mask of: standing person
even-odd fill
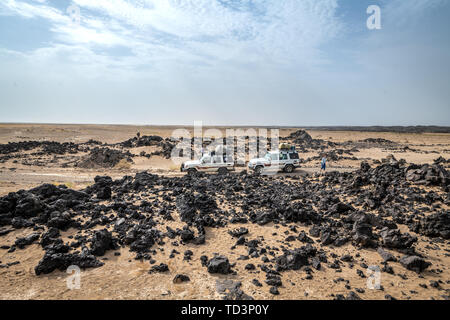
[[[321,172],[325,172],[326,170],[326,165],[327,159],[324,154],[321,160]]]

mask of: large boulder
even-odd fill
[[[354,222],[352,232],[355,243],[362,246],[363,247],[371,247],[375,246],[375,242],[373,238],[372,228],[373,228],[371,224],[367,223],[362,220],[358,220]]]
[[[91,241],[91,253],[96,256],[103,256],[106,252],[106,251],[111,249],[113,250],[117,248],[116,239],[113,238],[111,232],[107,231],[109,230],[103,229],[105,230],[100,230],[95,232],[93,239]]]
[[[45,207],[45,204],[36,196],[32,194],[27,194],[24,198],[20,199],[17,204],[15,210],[15,214],[19,216],[26,217],[33,217],[44,211]]]
[[[70,227],[75,225],[74,221],[71,218],[71,217],[70,213],[66,211],[62,213],[58,211],[57,211],[50,213],[50,217],[47,223],[48,228],[49,227],[53,227],[62,230],[66,230]]]
[[[111,177],[107,176],[97,176],[94,178],[95,184],[91,187],[95,190],[98,199],[105,200],[111,199],[112,189],[111,191],[111,186],[113,182]]]
[[[411,231],[422,234],[429,237],[441,237],[445,239],[450,239],[450,213],[447,211],[442,211],[437,213],[432,214],[409,225]]]
[[[185,193],[180,195],[176,197],[176,206],[180,215],[181,220],[184,222],[191,223],[195,221],[198,216],[205,216],[214,213],[217,209],[217,205],[215,199],[204,193],[202,194]]]
[[[307,245],[297,249],[287,251],[282,255],[276,258],[276,266],[277,270],[281,271],[290,270],[297,270],[304,266],[309,264],[308,258],[314,256],[317,252],[316,248],[308,244]]]
[[[450,179],[449,175],[446,169],[445,169],[439,164],[434,164],[432,165],[426,164],[420,167],[416,165],[410,165],[406,170],[406,180],[419,184],[432,185],[438,185],[443,187],[447,187],[449,185]]]
[[[384,228],[380,233],[382,240],[383,245],[388,248],[401,249],[405,249],[409,248],[418,240],[417,237],[411,235],[407,233],[402,234],[398,229],[392,229]]]
[[[231,269],[230,264],[228,258],[224,257],[226,256],[216,256],[209,260],[207,265],[207,269],[209,273],[215,273],[226,274],[230,273]]]
[[[431,265],[431,263],[426,261],[422,258],[417,256],[405,256],[401,258],[399,262],[406,268],[409,270],[416,271],[414,272],[420,273]]]
[[[141,253],[148,252],[150,249],[160,237],[160,232],[156,229],[150,228],[144,225],[136,225],[125,234],[124,240],[125,244],[130,245],[130,251]]]

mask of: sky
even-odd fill
[[[206,125],[272,125],[276,126],[375,125],[450,125],[450,0],[100,0],[0,0],[0,122],[145,124],[162,125],[190,125],[200,120]],[[367,9],[371,4],[380,7],[381,29],[367,29]]]

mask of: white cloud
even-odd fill
[[[336,0],[306,1],[288,0],[268,1],[243,0],[237,3],[233,0],[214,1],[210,0],[143,0],[137,1],[115,0],[73,0],[81,8],[81,26],[74,25],[66,13],[52,7],[50,1],[35,1],[36,3],[27,3],[23,1],[7,0],[1,5],[10,12],[29,18],[37,17],[46,19],[52,23],[51,31],[56,41],[66,45],[84,46],[89,50],[94,46],[126,46],[141,59],[143,64],[153,61],[172,59],[173,63],[189,65],[208,58],[208,65],[216,65],[221,62],[252,63],[288,64],[294,61],[307,68],[323,62],[319,48],[324,43],[335,36],[340,27],[340,22],[333,16],[337,6]],[[135,64],[140,62],[135,59],[128,59]]]
[[[66,23],[70,20],[68,17],[63,15],[59,10],[47,5],[41,5],[47,1],[34,1],[40,4],[33,4],[21,1],[9,0],[4,0],[0,5],[2,12],[19,15],[26,18],[31,18],[40,17],[48,20],[54,23]]]

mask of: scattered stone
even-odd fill
[[[384,262],[393,261],[391,262],[396,262],[397,260],[392,254],[380,247],[377,250],[377,251],[381,257],[382,257]]]
[[[269,292],[274,295],[279,295],[279,292],[277,287],[276,286],[272,286],[272,288],[271,286]]]
[[[190,278],[186,275],[181,274],[177,274],[173,280],[173,283],[177,284],[185,282],[189,282],[190,280]]]
[[[260,281],[256,280],[258,279],[253,279],[252,282],[255,286],[260,287],[262,287],[263,286]]]
[[[163,263],[158,264],[160,265],[156,265],[152,266],[150,270],[149,271],[150,274],[155,273],[161,273],[168,272],[169,270],[168,265]]]
[[[207,265],[207,269],[209,273],[215,273],[226,274],[230,273],[231,269],[229,261],[225,256],[216,256],[209,260]]]

